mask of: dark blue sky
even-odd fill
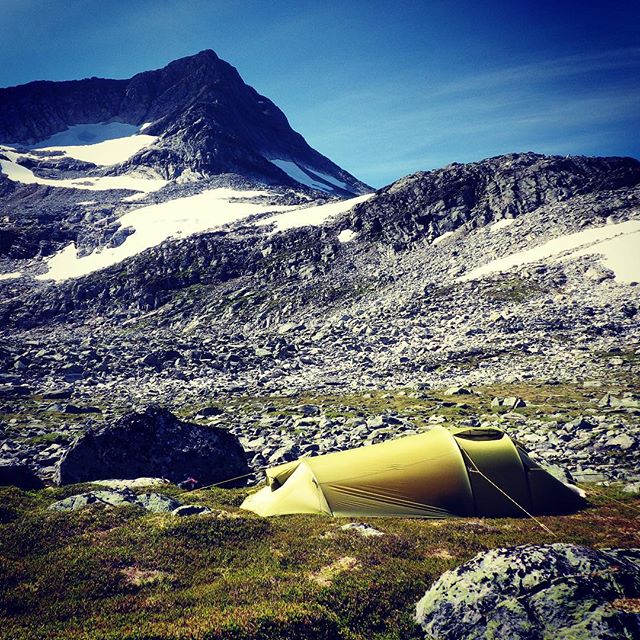
[[[622,155],[640,156],[640,1],[636,0],[474,0],[438,1],[318,0],[310,1],[246,0],[0,0],[0,87],[41,79],[61,80],[93,76],[124,78],[144,70],[161,67],[171,60],[209,48],[236,67],[246,81],[281,107],[296,130],[300,131],[313,146],[366,182],[379,187],[415,170],[435,168],[453,161],[463,162],[513,151],[534,151],[559,154]]]

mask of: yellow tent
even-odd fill
[[[437,427],[427,432],[341,452],[299,459],[267,470],[267,486],[248,497],[241,506],[262,516],[302,513],[314,513],[335,516],[397,516],[431,518],[458,516],[522,516],[526,514],[560,513],[573,511],[584,503],[577,489],[565,484],[534,463],[520,447],[501,431],[493,428],[449,430]]]

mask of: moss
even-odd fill
[[[68,434],[58,432],[54,432],[46,433],[38,436],[32,437],[27,439],[26,442],[33,445],[40,444],[62,444],[70,442],[74,437]]]
[[[14,515],[0,527],[0,615],[4,617],[0,636],[14,639],[181,638],[243,638],[250,640],[284,638],[311,638],[355,640],[385,640],[422,637],[412,621],[415,604],[438,576],[488,548],[526,543],[571,542],[598,547],[636,545],[638,498],[622,493],[619,487],[599,488],[592,498],[593,507],[575,515],[542,518],[556,536],[542,532],[532,520],[506,519],[455,519],[430,521],[397,518],[366,520],[385,534],[373,540],[339,528],[345,520],[303,515],[266,519],[236,509],[248,490],[203,490],[186,493],[174,486],[162,487],[162,492],[186,502],[206,505],[215,511],[210,515],[180,519],[135,508],[89,508],[76,512],[56,513],[47,511],[48,504],[65,496],[88,490],[90,484],[28,492],[12,488],[0,489],[0,503]],[[348,570],[332,572],[331,579],[323,583],[310,578],[328,567],[343,567],[345,558],[352,558]]]

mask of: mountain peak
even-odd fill
[[[88,79],[79,81],[38,83],[0,90],[0,144],[35,145],[77,125],[117,122],[137,126],[146,125],[145,132],[157,137],[156,142],[128,159],[123,169],[151,168],[165,179],[176,179],[185,171],[192,175],[207,177],[231,172],[261,182],[294,186],[302,185],[341,196],[366,193],[369,188],[308,145],[302,136],[291,128],[285,115],[274,103],[245,83],[235,68],[209,48],[194,55],[178,59],[159,69],[140,73],[128,80]]]

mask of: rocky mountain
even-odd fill
[[[145,134],[156,138],[154,142],[109,170],[114,176],[137,168],[149,168],[165,179],[203,177],[232,173],[274,184],[297,185],[299,181],[325,191],[342,195],[365,193],[369,188],[309,146],[301,135],[291,129],[286,117],[275,104],[244,83],[236,69],[221,59],[210,49],[196,55],[174,61],[162,69],[140,73],[128,80],[91,79],[63,82],[40,81],[0,90],[0,144],[34,146],[42,146],[43,141],[78,125],[120,123],[143,128]]]

